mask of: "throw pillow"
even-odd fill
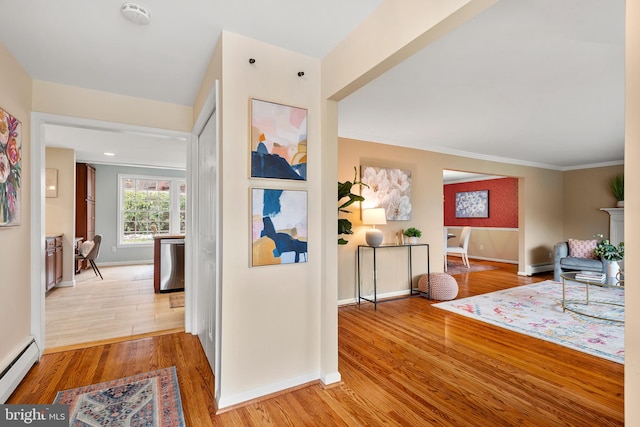
[[[597,259],[594,251],[598,242],[597,240],[584,240],[568,239],[569,252],[569,256],[571,257],[586,258]]]
[[[84,257],[85,257],[90,253],[93,248],[95,244],[93,241],[86,241],[81,244],[79,248],[79,253]]]

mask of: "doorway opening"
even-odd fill
[[[445,250],[445,265],[447,269],[457,259],[451,255],[460,256],[463,252],[465,257],[488,261],[493,261],[518,265],[520,240],[519,223],[519,178],[497,175],[450,170],[444,169],[443,174],[443,191],[444,245],[453,248],[449,251]],[[463,235],[467,238],[466,242],[460,241]],[[464,268],[471,269],[467,262]]]
[[[170,308],[169,295],[157,297],[153,293],[153,256],[137,254],[128,260],[97,261],[104,278],[112,281],[107,285],[89,269],[76,274],[75,257],[75,180],[68,164],[62,164],[59,171],[68,175],[66,198],[62,197],[60,185],[58,191],[63,209],[62,221],[52,226],[46,218],[49,199],[45,199],[42,186],[34,185],[32,195],[33,226],[32,231],[32,265],[44,266],[44,241],[51,228],[64,236],[64,276],[60,287],[49,291],[51,296],[70,298],[73,303],[62,304],[74,314],[81,311],[93,312],[93,321],[104,324],[109,336],[96,335],[97,327],[86,324],[86,333],[67,324],[61,326],[71,328],[71,341],[50,341],[45,328],[45,318],[48,330],[51,316],[47,316],[48,303],[43,285],[44,268],[33,269],[42,273],[32,278],[32,331],[41,348],[77,344],[106,339],[128,339],[139,334],[158,334],[162,329],[176,330],[176,319],[183,329],[188,329],[184,306],[189,304],[188,298],[183,298],[182,309]],[[48,149],[71,152],[71,169],[75,171],[75,162],[92,163],[103,169],[126,168],[143,168],[154,171],[165,170],[180,171],[184,180],[188,173],[186,160],[191,143],[191,134],[189,133],[38,113],[32,114],[32,178],[34,183],[41,182],[48,165]],[[102,245],[101,253],[111,255],[120,250],[117,240],[118,232],[109,225],[98,229],[100,234],[115,239]],[[118,210],[113,201],[111,206],[97,204],[97,216],[115,217]],[[109,305],[120,310],[119,319],[106,317],[99,311]],[[137,286],[146,289],[133,296],[126,293]],[[128,316],[131,324],[126,327],[116,325]],[[92,291],[88,285],[96,280],[102,281]],[[155,310],[152,325],[146,319]],[[166,311],[163,315],[159,307],[166,303]],[[146,250],[153,254],[152,245],[147,245]],[[112,292],[98,299],[98,293]],[[120,156],[107,156],[115,152],[121,152]],[[99,299],[101,307],[94,306]],[[131,310],[132,303],[137,309]],[[190,291],[185,287],[186,295]]]

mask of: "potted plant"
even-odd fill
[[[607,283],[614,284],[617,282],[617,277],[619,273],[620,269],[618,262],[624,259],[624,242],[620,242],[618,246],[611,244],[609,240],[603,238],[602,234],[597,235],[600,239],[594,250],[595,255],[601,258],[601,259],[609,261],[607,268]]]
[[[612,178],[610,182],[611,190],[613,194],[617,201],[617,207],[624,207],[624,174],[619,174]]]
[[[354,178],[353,182],[349,181],[342,182],[338,182],[338,200],[339,204],[337,212],[350,213],[346,208],[356,202],[363,202],[365,197],[352,193],[352,188],[357,185],[362,186],[368,186],[357,179],[357,170],[354,166]],[[338,234],[353,234],[351,221],[345,218],[338,218]],[[337,240],[339,245],[344,245],[349,242],[345,239],[341,237]],[[348,198],[344,202],[340,203],[344,198]]]
[[[417,239],[422,236],[420,235],[422,234],[420,230],[414,227],[411,227],[405,230],[404,230],[403,234],[409,238],[409,244],[413,244],[417,243]]]

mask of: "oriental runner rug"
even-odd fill
[[[542,282],[471,297],[434,304],[433,306],[472,318],[484,322],[551,342],[622,364],[624,363],[624,323],[598,319],[562,309],[562,283],[547,280]],[[624,306],[610,305],[611,303],[624,305],[624,287],[612,287],[589,286],[589,305],[572,303],[567,306],[591,315],[613,319],[624,320]],[[585,300],[585,286],[572,282],[567,282],[566,296],[568,300]]]
[[[179,389],[175,367],[171,367],[125,378],[58,392],[54,404],[69,404],[70,426],[106,426],[115,427],[136,426],[181,427],[185,425]]]

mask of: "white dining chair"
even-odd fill
[[[448,229],[447,227],[444,227],[444,247],[443,245],[444,251],[444,271],[447,272],[448,267],[447,256],[447,252],[448,240],[449,236]]]
[[[471,230],[470,226],[466,226],[462,229],[458,245],[452,246],[446,246],[446,256],[453,254],[460,255],[464,264],[468,268],[470,268],[468,257],[468,246]]]

